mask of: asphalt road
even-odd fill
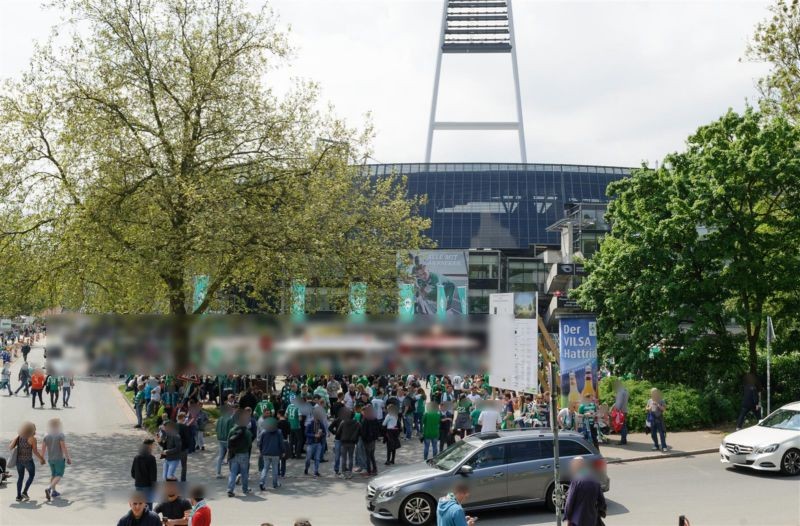
[[[45,503],[44,488],[48,473],[46,466],[37,466],[37,475],[30,492],[32,501],[16,504],[14,483],[0,490],[0,526],[47,525],[113,525],[127,510],[125,499],[131,487],[130,461],[145,433],[133,429],[134,416],[110,379],[78,380],[69,409],[30,409],[30,398],[0,396],[0,451],[7,457],[7,447],[21,421],[32,420],[41,436],[50,417],[62,418],[73,461],[60,488],[64,497]],[[736,471],[722,467],[715,454],[694,457],[635,462],[608,466],[613,489],[606,495],[610,505],[606,525],[675,525],[680,514],[690,517],[692,526],[771,525],[800,525],[800,479]],[[247,497],[226,498],[223,481],[213,478],[213,452],[209,450],[189,457],[189,482],[202,482],[209,488],[214,526],[244,526],[272,522],[275,526],[292,525],[297,518],[308,518],[314,526],[389,525],[394,523],[370,519],[364,505],[365,477],[344,481],[332,478],[332,463],[323,464],[321,479],[304,478],[300,461],[290,462],[288,476],[279,490],[258,493],[256,477],[251,473],[252,486],[257,492]],[[478,514],[479,524],[489,526],[510,526],[554,524],[554,518],[540,505]],[[410,441],[398,453],[398,463],[406,463],[419,456],[418,442]],[[41,350],[35,347],[31,359],[41,364]]]

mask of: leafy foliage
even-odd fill
[[[654,170],[643,167],[628,178],[610,185],[609,194],[614,197],[607,214],[613,229],[601,245],[600,251],[588,263],[589,276],[575,293],[583,306],[599,313],[600,343],[606,355],[614,356],[622,370],[643,373],[655,381],[683,382],[698,387],[740,374],[743,368],[756,372],[758,350],[768,306],[781,297],[795,297],[800,287],[800,260],[796,250],[800,228],[800,132],[783,118],[767,116],[750,108],[741,115],[731,111],[718,120],[702,127],[688,139],[686,151],[668,156],[662,167]],[[657,342],[665,352],[657,360],[648,360],[647,349]],[[742,327],[742,336],[730,331],[734,327]],[[739,351],[742,341],[746,347],[745,356]]]
[[[369,180],[356,165],[367,154],[371,130],[354,131],[330,114],[317,111],[318,91],[314,83],[300,82],[280,99],[268,86],[273,69],[286,61],[290,50],[286,36],[276,29],[274,15],[267,9],[252,14],[241,0],[141,0],[133,3],[110,0],[66,0],[60,3],[70,18],[71,41],[68,47],[42,46],[32,61],[30,72],[17,82],[8,82],[0,101],[0,244],[8,249],[9,267],[1,272],[10,279],[0,289],[0,310],[17,311],[39,305],[60,305],[88,312],[155,312],[183,314],[191,310],[192,277],[201,273],[211,276],[206,299],[194,312],[229,309],[217,299],[245,291],[261,299],[276,295],[291,278],[312,278],[341,287],[358,278],[381,290],[394,281],[396,247],[418,248],[428,243],[421,233],[429,224],[416,215],[418,200],[407,200],[403,179]],[[280,300],[264,306],[280,309]]]

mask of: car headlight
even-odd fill
[[[379,491],[376,500],[381,501],[387,500],[391,498],[399,491],[400,487],[393,487],[388,489]]]
[[[759,447],[755,449],[755,453],[761,454],[762,453],[772,453],[776,451],[780,446],[780,444],[775,443],[777,444],[766,445],[768,446]]]

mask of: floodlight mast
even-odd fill
[[[477,131],[486,130],[517,130],[521,162],[527,163],[527,156],[525,140],[515,36],[513,20],[512,0],[443,0],[442,22],[438,48],[425,158],[426,164],[431,162],[433,138],[435,130]],[[511,55],[513,81],[515,90],[516,121],[437,121],[436,116],[441,72],[442,58],[444,53],[506,53]]]

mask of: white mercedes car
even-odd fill
[[[756,425],[727,435],[723,440],[720,447],[721,462],[731,464],[736,467],[745,467],[758,470],[771,471],[779,471],[788,475],[800,475],[800,402],[794,402],[784,406],[770,414]]]

